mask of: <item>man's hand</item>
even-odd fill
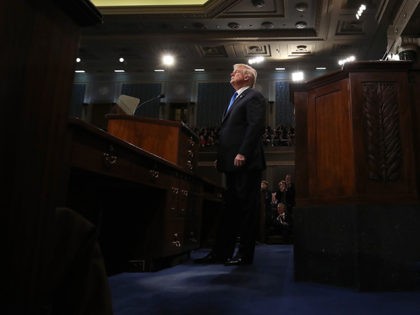
[[[243,166],[245,163],[245,156],[241,155],[242,154],[237,154],[234,160],[234,166],[239,167]]]

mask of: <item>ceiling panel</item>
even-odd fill
[[[338,60],[349,54],[356,54],[359,59],[381,58],[386,47],[387,29],[396,13],[395,8],[400,5],[398,0],[370,0],[365,15],[358,21],[354,15],[360,1],[352,0],[305,0],[301,1],[283,0],[267,0],[256,2],[252,0],[210,0],[202,6],[192,5],[168,9],[146,7],[124,11],[105,11],[102,25],[86,28],[82,32],[79,54],[83,61],[79,66],[84,67],[91,72],[105,72],[114,70],[116,58],[125,57],[125,71],[152,71],[157,67],[161,67],[160,58],[161,53],[172,53],[179,58],[178,71],[189,71],[195,67],[203,67],[210,71],[230,67],[235,62],[247,62],[250,57],[260,56],[265,58],[265,62],[257,67],[269,70],[281,66],[291,66],[299,63],[300,67],[313,68],[321,63],[332,68],[338,68]]]

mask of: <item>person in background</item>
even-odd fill
[[[262,138],[265,128],[265,122],[267,102],[264,96],[254,88],[257,76],[257,71],[249,65],[236,63],[230,76],[230,82],[235,91],[230,103],[223,115],[219,133],[219,140],[216,164],[217,170],[225,174],[226,184],[226,192],[224,198],[225,205],[219,225],[219,231],[212,249],[206,256],[195,260],[196,263],[223,263],[228,266],[249,264],[253,263],[257,232],[259,207],[261,194],[260,189],[262,172],[266,167]],[[239,248],[235,251],[236,239],[239,235]]]
[[[287,205],[282,202],[281,202],[277,204],[277,215],[273,223],[274,229],[275,229],[275,233],[283,236],[283,238],[284,242],[289,243],[290,241],[291,233],[288,214],[287,213]]]
[[[292,197],[289,193],[287,189],[287,185],[285,180],[280,180],[278,184],[278,189],[275,193],[274,198],[276,199],[273,201],[277,204],[281,202],[285,204],[287,208],[291,207],[293,202]]]
[[[296,202],[295,199],[295,185],[293,181],[292,182],[292,178],[291,174],[286,174],[285,177],[286,187],[289,195],[289,199],[291,203],[291,207],[294,207]]]

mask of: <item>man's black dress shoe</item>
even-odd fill
[[[226,266],[231,266],[246,265],[250,265],[252,264],[252,260],[244,257],[238,256],[232,258],[227,260],[224,264]]]
[[[195,259],[194,262],[200,264],[210,264],[223,263],[223,260],[220,259],[211,252],[204,256],[205,257]]]

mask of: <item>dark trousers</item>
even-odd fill
[[[258,216],[260,204],[260,193],[261,171],[238,171],[226,173],[226,185],[225,206],[223,211],[215,245],[213,251],[216,255],[222,259],[230,258],[233,254],[235,247],[237,236],[241,237],[238,254],[252,261],[254,254],[258,221]]]

